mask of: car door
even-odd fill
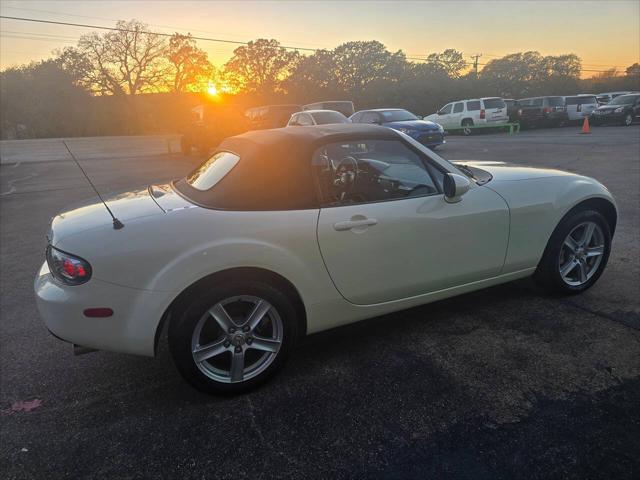
[[[450,103],[441,108],[437,113],[437,122],[445,128],[451,128],[457,126],[457,124],[451,122],[451,114],[453,107],[453,103]]]
[[[453,105],[453,109],[451,114],[449,117],[449,121],[452,126],[460,126],[463,118],[464,112],[464,102],[458,102]]]
[[[314,155],[314,170],[321,194],[321,205],[317,228],[318,243],[327,269],[336,287],[343,297],[354,304],[366,305],[397,300],[479,280],[498,275],[502,268],[508,241],[509,215],[506,203],[492,190],[474,184],[459,203],[446,203],[441,188],[444,173],[441,166],[400,140],[363,140],[343,142],[321,146]]]

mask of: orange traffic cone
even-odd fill
[[[590,134],[590,128],[589,121],[588,117],[585,117],[584,120],[582,129],[581,133],[584,134]]]

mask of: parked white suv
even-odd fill
[[[598,102],[595,95],[582,94],[574,96],[565,96],[565,106],[569,121],[581,121],[586,117],[590,116],[593,111],[598,108]]]
[[[427,120],[440,124],[447,130],[461,129],[465,135],[470,135],[472,130],[469,127],[476,125],[499,124],[508,122],[507,106],[502,98],[496,97],[486,97],[486,98],[462,100],[449,103],[436,112],[423,118]]]

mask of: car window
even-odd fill
[[[447,104],[437,113],[442,114],[449,114],[451,113],[453,104]]]
[[[638,99],[640,99],[640,95],[622,95],[614,98],[609,104],[610,105],[621,105],[632,104]]]
[[[564,105],[564,101],[563,97],[547,97],[547,104],[550,106],[562,106]]]
[[[436,194],[440,191],[420,156],[400,141],[388,140],[367,140],[333,143],[320,147],[314,154],[312,162],[320,193],[322,206],[335,206],[384,201]]]
[[[335,111],[323,111],[321,112],[315,112],[311,114],[315,120],[315,123],[319,125],[330,124],[349,123],[349,121],[342,113]]]
[[[504,100],[501,98],[489,98],[483,100],[484,106],[485,109],[504,108],[506,107]]]
[[[537,98],[531,99],[530,104],[532,106],[542,106],[543,104],[543,98],[539,97],[541,98]]]
[[[362,114],[360,121],[360,122],[365,123],[379,123],[380,119],[377,113],[375,112],[366,112]]]
[[[380,114],[383,118],[385,122],[410,121],[417,120],[419,118],[412,113],[406,110],[389,110],[387,111],[381,111]]]
[[[310,126],[314,125],[314,124],[313,120],[309,114],[300,114],[298,117],[298,124],[301,126]]]
[[[230,152],[218,152],[208,160],[204,162],[187,176],[186,180],[189,185],[198,190],[202,191],[210,189],[226,176],[236,165],[241,158]]]
[[[516,102],[518,106],[530,106],[531,104],[532,99],[520,99]]]
[[[298,121],[299,115],[297,114],[293,114],[289,121],[289,125],[291,126],[295,126],[299,125],[299,119]]]
[[[464,103],[462,102],[460,102],[455,104],[453,109],[453,113],[459,113],[463,111],[464,109]]]
[[[480,110],[480,102],[479,100],[476,100],[472,101],[468,101],[466,102],[468,111],[476,111]]]
[[[596,104],[597,101],[595,96],[576,96],[572,97],[566,97],[565,102],[567,106],[573,105]]]

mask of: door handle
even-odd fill
[[[365,218],[363,219],[352,220],[346,221],[338,222],[334,224],[334,229],[337,231],[345,231],[353,229],[364,228],[378,224],[378,220],[374,218]]]

